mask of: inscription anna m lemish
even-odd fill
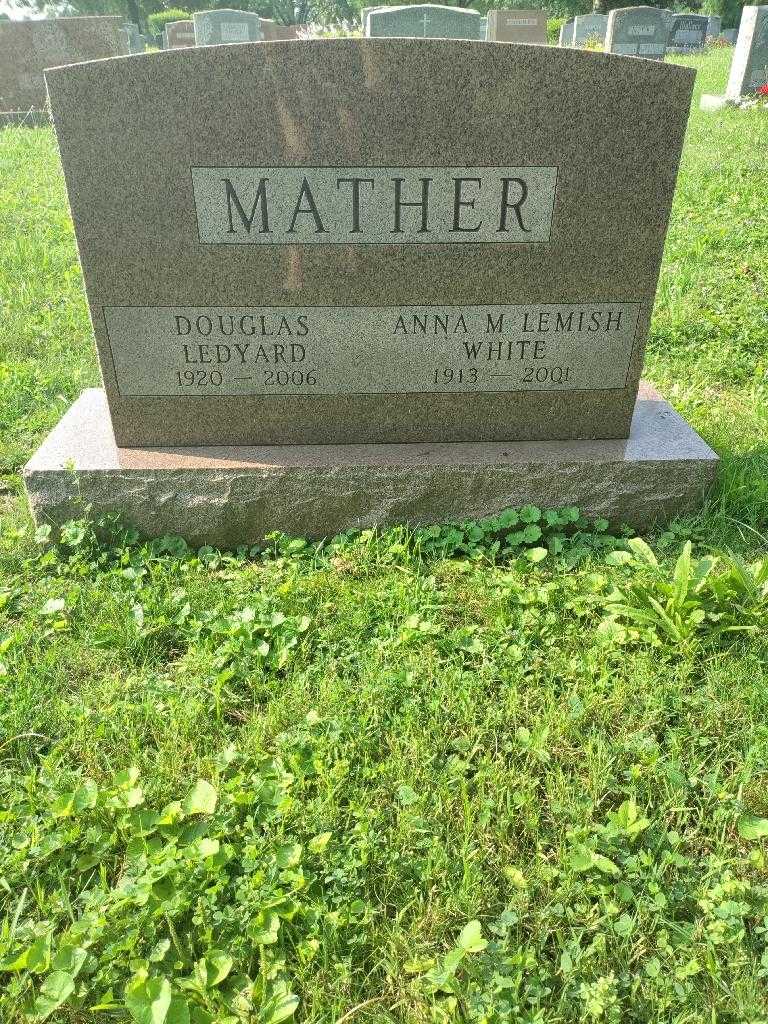
[[[557,175],[556,167],[450,167],[446,168],[298,167],[194,167],[191,171],[200,241],[209,244],[400,244],[545,242],[549,241]]]
[[[303,396],[469,392],[499,392],[624,388],[641,308],[638,302],[469,306],[317,307],[104,307],[104,314],[120,393],[125,397],[157,396],[210,397],[225,395],[297,395]]]

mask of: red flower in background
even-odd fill
[[[768,97],[768,84],[761,86],[758,90],[758,95]]]

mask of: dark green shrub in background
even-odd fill
[[[151,34],[156,35],[162,34],[165,27],[168,23],[181,20],[187,20],[191,18],[190,12],[186,10],[178,8],[170,8],[150,14],[147,18],[147,23]]]

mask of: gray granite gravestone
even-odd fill
[[[733,55],[725,96],[702,95],[701,108],[708,110],[716,110],[729,103],[737,103],[742,99],[755,95],[762,86],[768,85],[768,5],[756,6],[748,5],[743,8],[736,46]]]
[[[667,19],[664,13],[656,8],[645,6],[613,9],[609,15],[605,43],[605,52],[661,60],[665,56],[668,33]]]
[[[228,9],[211,10],[193,13],[195,43],[199,46],[214,45],[222,43],[236,43],[263,40],[259,15],[250,12]]]
[[[561,27],[559,35],[558,44],[561,47],[570,47],[573,45],[574,25],[574,19],[570,19],[564,23]]]
[[[737,40],[738,30],[736,29],[726,29],[721,31],[722,37],[726,39],[731,45],[735,45]]]
[[[743,8],[739,32],[733,57],[726,93],[726,97],[730,100],[754,93],[762,86],[768,84],[768,5],[756,6],[747,5]]]
[[[545,45],[547,41],[547,16],[545,11],[533,9],[513,9],[509,10],[489,10],[488,15],[488,41],[528,43]]]
[[[478,30],[478,38],[482,41],[488,41],[488,17],[484,17],[480,19]]]
[[[716,38],[720,36],[721,32],[721,28],[722,20],[720,15],[708,15],[707,33],[707,37]]]
[[[140,33],[137,25],[130,22],[125,22],[121,28],[121,33],[125,43],[126,49],[126,53],[130,54],[143,53],[145,49],[144,37]]]
[[[32,109],[42,109],[47,101],[43,72],[45,68],[128,53],[127,42],[121,31],[122,18],[97,16],[15,21],[0,21],[0,112],[26,112]]]
[[[424,38],[468,39],[478,40],[479,36],[479,23],[481,19],[479,12],[469,9],[457,8],[434,4],[416,4],[408,6],[374,8],[368,12],[366,20],[366,35],[373,37],[401,37]]]
[[[708,21],[708,16],[688,14],[675,14],[670,27],[667,47],[670,51],[680,53],[695,52],[704,48],[706,41]]]
[[[164,47],[169,49],[196,46],[195,33],[193,21],[185,19],[172,22],[166,24],[164,32]]]
[[[574,20],[574,27],[572,47],[583,47],[589,40],[595,40],[603,45],[605,38],[608,19],[607,15],[596,14],[578,15]]]
[[[637,523],[692,505],[713,472],[716,457],[658,396],[638,385],[695,72],[686,67],[566,49],[441,40],[336,39],[202,48],[140,62],[116,60],[52,70],[46,75],[106,392],[86,392],[26,469],[26,483],[36,516],[65,517],[76,493],[98,513],[119,509],[144,532],[172,532],[222,545],[255,541],[272,529],[320,535],[353,525],[433,520],[535,501],[548,506],[570,504]],[[195,82],[196,118],[179,100]]]

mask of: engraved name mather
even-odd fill
[[[315,244],[351,244],[540,243],[549,241],[557,175],[556,167],[192,167],[191,172],[200,241],[207,244],[262,245]]]

